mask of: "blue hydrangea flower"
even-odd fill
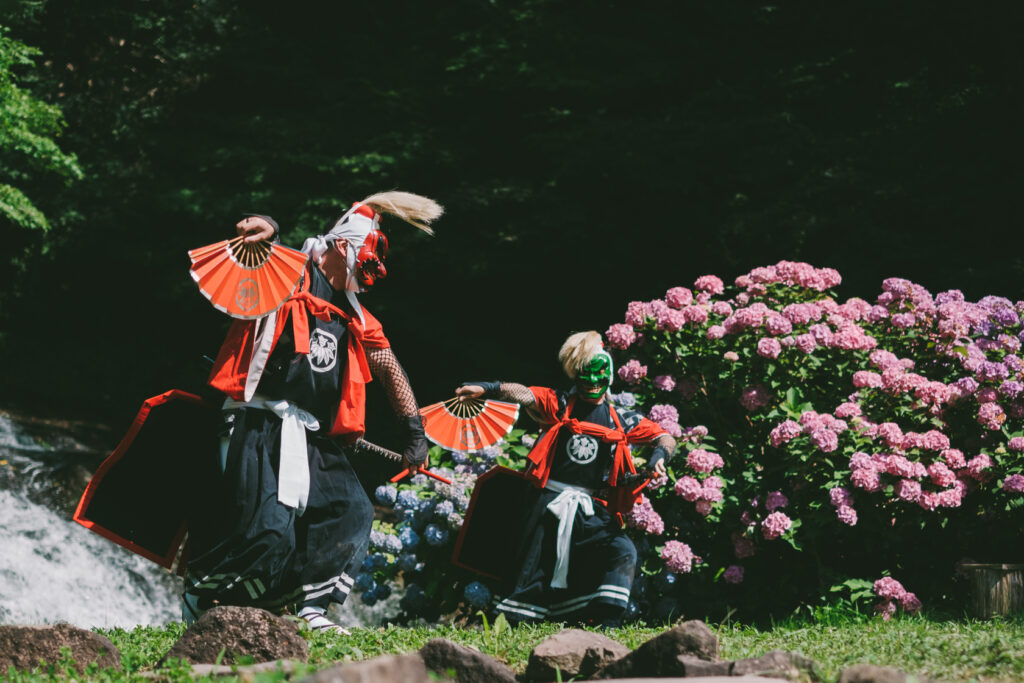
[[[378,553],[373,553],[368,558],[371,562],[373,569],[384,569],[388,563],[387,558],[384,554]]]
[[[378,530],[371,530],[369,539],[370,547],[374,549],[379,549],[383,547],[384,543],[385,534]]]
[[[433,546],[441,546],[447,543],[449,534],[447,530],[440,528],[437,525],[431,524],[426,527],[425,536],[427,543]]]
[[[501,455],[501,449],[494,446],[489,446],[484,448],[481,452],[482,459],[486,462],[490,463],[499,456]]]
[[[368,590],[372,590],[375,585],[375,581],[372,573],[364,572],[357,576],[354,582],[354,589],[358,592],[362,593]]]
[[[411,550],[416,548],[420,541],[419,535],[410,527],[407,526],[402,528],[399,534],[399,538],[404,549]]]
[[[448,516],[446,520],[450,529],[455,530],[459,530],[462,526],[464,522],[464,517],[458,513],[454,512]]]
[[[406,590],[400,604],[405,611],[413,616],[421,613],[427,605],[428,601],[422,587],[414,583],[410,583],[406,585]]]
[[[373,606],[378,600],[375,589],[373,590],[368,590],[361,595],[361,601],[368,606]]]
[[[456,508],[459,512],[465,512],[468,507],[470,499],[468,495],[462,494],[456,496],[453,500],[455,504]]]
[[[401,552],[403,545],[401,539],[396,535],[386,535],[384,537],[382,546],[384,551],[391,554],[396,555]]]
[[[445,500],[435,506],[434,511],[434,515],[439,518],[442,519],[446,518],[454,512],[454,504],[449,500]]]
[[[457,451],[452,451],[451,454],[452,461],[457,465],[461,465],[466,463],[469,459],[468,453]]]
[[[423,498],[425,499],[420,499],[417,506],[417,510],[423,512],[431,512],[436,505],[436,501],[432,498]]]
[[[411,553],[402,553],[399,557],[397,562],[399,569],[405,572],[412,572],[421,571],[425,565],[419,561],[415,555]]]
[[[395,507],[403,509],[417,509],[419,499],[415,491],[407,489],[399,492],[397,495]]]
[[[378,600],[384,600],[388,598],[391,594],[392,590],[389,584],[385,583],[379,583],[374,590],[375,595]]]
[[[389,485],[383,485],[377,487],[375,491],[375,499],[380,505],[389,506],[393,506],[396,501],[398,493],[396,487]]]
[[[619,406],[626,408],[630,408],[636,405],[637,401],[636,396],[630,392],[620,392],[622,393],[610,395],[612,402]]]
[[[361,565],[361,571],[364,573],[372,573],[374,570],[374,563],[370,555],[367,555],[364,559]]]
[[[470,582],[465,588],[463,595],[467,602],[471,605],[478,608],[484,608],[491,602],[491,592],[487,587],[478,581]]]

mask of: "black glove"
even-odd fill
[[[662,446],[656,446],[653,450],[645,469],[653,470],[656,465],[663,460],[666,460],[666,465],[671,458],[668,450]]]
[[[496,396],[500,390],[500,382],[496,381],[486,382],[488,381],[472,381],[470,382],[465,382],[460,385],[460,388],[469,385],[474,385],[482,387],[484,391],[483,396],[485,398],[490,398]]]
[[[424,431],[421,415],[408,416],[404,418],[404,422],[407,432],[407,444],[403,452],[403,456],[410,463],[416,465],[420,465],[426,461],[429,449],[429,444]]]

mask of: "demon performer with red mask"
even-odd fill
[[[302,249],[311,257],[301,284],[283,306],[261,319],[235,321],[216,359],[208,384],[226,394],[219,480],[205,484],[190,515],[190,555],[185,584],[186,621],[215,604],[248,605],[274,609],[292,605],[316,629],[344,631],[325,616],[328,606],[345,601],[366,552],[374,510],[341,445],[357,440],[364,432],[365,384],[373,379],[380,381],[406,432],[405,464],[413,471],[426,459],[428,447],[412,388],[377,319],[356,298],[386,275],[387,238],[380,229],[381,213],[391,213],[431,233],[428,223],[442,213],[440,205],[426,198],[400,191],[376,194],[354,204],[327,233],[307,239]],[[278,225],[267,216],[249,216],[235,226],[246,241],[277,240]]]
[[[613,377],[613,362],[596,331],[573,334],[564,343],[558,355],[564,371],[574,382],[573,388],[564,391],[504,382],[479,382],[463,384],[455,393],[466,398],[484,397],[516,402],[523,406],[546,428],[528,456],[526,478],[536,487],[529,500],[517,553],[518,571],[507,595],[495,608],[511,621],[560,620],[591,622],[606,625],[616,624],[628,604],[637,560],[636,548],[621,529],[621,514],[630,510],[649,478],[637,474],[628,445],[654,442],[646,468],[653,477],[662,475],[677,443],[659,425],[630,410],[616,410],[606,396]]]

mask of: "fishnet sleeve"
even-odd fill
[[[536,402],[533,392],[527,387],[518,383],[502,382],[495,398],[506,401],[518,403],[525,408],[532,408]]]
[[[369,366],[374,378],[380,381],[388,397],[389,402],[396,414],[407,417],[418,416],[418,406],[408,378],[393,351],[389,348],[370,348],[366,350],[366,355]]]

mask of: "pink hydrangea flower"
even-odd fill
[[[723,580],[728,583],[733,584],[737,584],[742,582],[744,577],[744,568],[739,565],[730,565],[723,574]]]
[[[666,292],[665,299],[668,305],[676,309],[680,309],[691,304],[693,300],[693,296],[691,290],[683,287],[673,287]]]
[[[973,478],[980,481],[984,478],[984,470],[991,468],[994,464],[992,458],[986,454],[979,454],[967,462],[967,470]]]
[[[881,488],[881,480],[878,472],[873,469],[859,469],[851,473],[851,482],[856,488],[860,488],[871,493],[877,491]]]
[[[677,408],[670,404],[655,404],[648,412],[648,419],[659,423],[665,420],[678,422],[679,416]]]
[[[723,294],[724,290],[724,284],[722,280],[716,276],[712,275],[706,275],[698,277],[694,283],[694,288],[701,291],[707,292],[713,295]]]
[[[628,524],[649,534],[656,535],[660,535],[664,530],[664,522],[660,515],[654,510],[649,499],[645,496],[641,495],[640,499],[625,517]]]
[[[895,491],[898,498],[908,502],[915,502],[920,498],[922,491],[920,483],[916,481],[908,479],[902,479],[896,484]]]
[[[676,385],[675,379],[670,375],[659,375],[653,379],[653,384],[656,389],[667,392],[672,391]]]
[[[760,356],[773,359],[777,358],[780,354],[782,349],[781,343],[777,339],[767,337],[759,339],[757,346],[757,352]]]
[[[853,495],[848,489],[841,487],[837,487],[830,489],[829,496],[831,504],[836,507],[847,506],[852,506],[853,502]]]
[[[958,470],[966,467],[966,461],[965,457],[961,451],[957,449],[947,449],[941,453],[941,456],[948,466],[954,470]]]
[[[773,447],[778,448],[783,444],[788,442],[802,433],[802,428],[800,424],[792,420],[786,420],[775,427],[770,433],[770,441]]]
[[[851,402],[844,402],[837,407],[835,411],[835,417],[844,419],[862,415],[862,410],[858,404]]]
[[[618,369],[618,376],[629,384],[634,384],[647,375],[647,366],[643,365],[636,359],[632,359]]]
[[[1006,477],[1001,486],[1002,490],[1011,493],[1024,493],[1024,475],[1018,474],[1013,474]]]
[[[1013,437],[1008,442],[1007,446],[1010,450],[1019,452],[1024,451],[1024,437]]]
[[[877,388],[882,386],[882,377],[878,373],[867,371],[856,371],[853,376],[853,383],[856,388]]]
[[[999,430],[1006,419],[1006,416],[999,404],[995,402],[982,403],[979,407],[977,421],[987,429],[994,431]]]
[[[712,502],[702,499],[695,502],[695,509],[700,515],[705,517],[709,515],[713,509]]]
[[[696,558],[688,545],[679,541],[671,540],[666,542],[661,552],[661,558],[665,560],[667,569],[672,572],[677,573],[689,573]]]
[[[780,491],[772,491],[766,496],[765,507],[769,512],[779,508],[782,508],[787,506],[789,502],[787,497]]]
[[[884,577],[874,582],[873,589],[876,595],[883,598],[898,600],[907,592],[900,582],[891,577]]]
[[[838,447],[838,437],[836,433],[828,429],[819,429],[812,432],[810,436],[812,442],[823,452],[827,453],[834,452]]]
[[[732,362],[737,362],[739,359],[739,354],[733,351],[728,351],[723,354],[723,358],[727,361]]]
[[[724,462],[720,456],[716,453],[701,449],[692,449],[687,456],[687,463],[690,468],[699,473],[709,473],[723,466]]]
[[[623,350],[628,349],[636,340],[636,335],[632,326],[620,323],[611,325],[605,333],[605,336],[612,348]]]
[[[674,487],[675,493],[689,502],[694,502],[699,499],[703,490],[703,487],[700,481],[690,476],[683,476],[678,479]]]
[[[900,607],[907,613],[917,613],[922,607],[922,603],[913,592],[905,592],[898,600]]]
[[[773,540],[780,537],[784,533],[792,526],[792,521],[785,513],[779,512],[773,512],[766,516],[762,523],[762,533],[766,540]]]
[[[937,485],[943,487],[950,486],[956,479],[956,475],[946,464],[940,461],[937,461],[930,464],[927,468],[931,481]]]
[[[762,384],[754,384],[746,387],[742,392],[739,400],[742,406],[749,411],[753,411],[768,405],[771,401],[772,397],[770,389],[766,386]]]
[[[726,332],[726,328],[721,325],[712,325],[707,328],[706,335],[707,339],[711,340],[715,340],[720,339],[725,336]]]
[[[837,519],[848,526],[855,526],[858,520],[856,511],[852,506],[846,505],[841,505],[836,508]]]
[[[807,333],[796,336],[796,347],[802,352],[806,354],[811,354],[817,347],[818,343],[813,335]]]
[[[625,323],[635,328],[644,326],[646,319],[646,308],[643,302],[636,301],[628,303],[625,319]]]

